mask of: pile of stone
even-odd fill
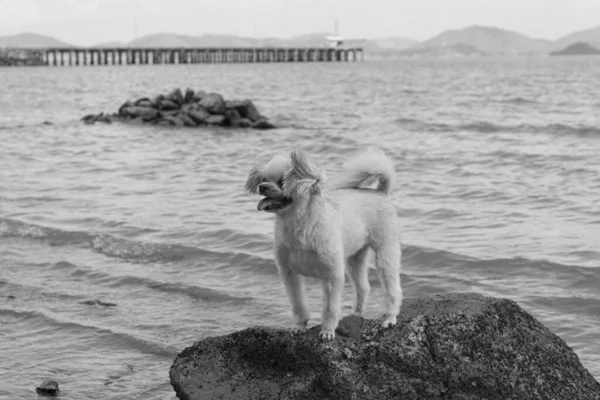
[[[81,119],[87,124],[92,124],[96,122],[110,123],[116,121],[165,126],[189,127],[208,126],[220,126],[261,129],[272,129],[276,127],[267,118],[261,115],[255,105],[249,100],[225,100],[219,93],[207,93],[201,90],[196,92],[188,88],[183,92],[178,88],[166,95],[158,95],[154,99],[146,98],[141,98],[133,102],[128,101],[120,107],[116,114],[90,114]]]

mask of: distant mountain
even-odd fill
[[[555,51],[550,53],[550,55],[600,55],[600,50],[594,47],[587,43],[583,42],[577,42],[559,51]]]
[[[568,46],[579,42],[591,44],[593,46],[600,48],[600,26],[592,28],[575,32],[562,37],[555,41],[553,45],[553,50],[562,49]]]
[[[369,45],[377,46],[378,48],[392,50],[403,50],[411,47],[419,43],[417,40],[401,37],[389,37],[385,38],[379,38],[368,40]]]
[[[411,39],[400,37],[389,37],[385,38],[380,38],[365,40],[359,44],[363,46],[366,57],[388,58],[391,57],[402,56],[403,51],[416,45],[418,41]]]
[[[444,57],[479,56],[486,55],[488,54],[469,44],[461,43],[458,43],[445,46],[433,46],[425,47],[417,46],[401,51],[399,55],[406,56],[423,56]]]
[[[119,41],[109,41],[111,42],[106,42],[100,43],[92,46],[90,47],[101,48],[117,48],[124,47],[128,46],[124,43]]]
[[[136,39],[123,45],[127,46],[147,48],[178,47],[188,48],[193,47],[308,47],[321,47],[332,34],[325,32],[309,34],[296,36],[289,38],[253,38],[230,35],[208,35],[196,36],[168,33],[150,34]],[[409,39],[397,37],[390,37],[386,38],[355,41],[351,39],[347,43],[354,42],[358,45],[363,46],[367,55],[374,56],[388,57],[396,55],[400,51],[414,45],[416,41]]]
[[[209,35],[196,36],[168,33],[153,34],[146,35],[127,43],[128,46],[145,48],[152,47],[160,48],[163,47],[182,47],[186,48],[193,47],[248,47],[265,46],[282,47],[287,46],[291,47],[296,46],[318,46],[325,42],[325,39],[328,34],[315,34],[299,36],[287,39],[275,38],[251,38],[232,35]]]
[[[72,45],[49,36],[42,35],[34,33],[23,33],[21,34],[5,36],[0,36],[0,47],[10,47],[31,48],[40,47],[38,48],[53,47],[76,47]]]
[[[475,26],[471,26],[462,29],[445,31],[432,38],[418,44],[410,50],[425,49],[435,52],[437,48],[442,48],[455,45],[466,45],[476,49],[481,52],[492,55],[514,55],[543,54],[548,52],[551,46],[551,42],[546,40],[538,39],[534,39],[513,31],[509,31],[493,27]]]
[[[148,48],[153,47],[159,48],[164,47],[258,47],[317,47],[326,43],[326,38],[332,34],[326,33],[315,33],[287,38],[257,38],[243,37],[232,35],[209,35],[196,36],[168,33],[160,33],[142,36],[126,44],[127,46]]]

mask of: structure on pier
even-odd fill
[[[276,47],[262,48],[56,48],[34,49],[11,49],[15,53],[19,53],[34,61],[29,64],[54,66],[77,65],[123,65],[146,64],[184,64],[207,63],[255,63],[278,62],[335,62],[358,61],[364,60],[363,47],[329,46],[318,47],[280,48]]]

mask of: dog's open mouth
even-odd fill
[[[283,208],[288,205],[292,202],[291,198],[285,197],[276,197],[278,198],[265,197],[258,203],[257,207],[258,211],[262,211],[273,212]]]

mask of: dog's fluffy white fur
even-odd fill
[[[250,192],[265,196],[258,204],[258,210],[276,214],[274,245],[275,258],[279,273],[290,299],[295,324],[294,333],[306,330],[309,314],[306,303],[303,285],[303,275],[322,279],[324,293],[321,338],[333,340],[341,313],[341,303],[346,271],[354,287],[354,314],[361,315],[366,307],[369,290],[367,257],[370,251],[374,251],[376,269],[382,286],[387,293],[384,327],[394,325],[402,303],[402,291],[400,283],[400,265],[401,261],[400,231],[396,208],[389,196],[396,178],[392,163],[380,149],[368,148],[354,155],[343,165],[343,172],[330,183],[326,184],[324,172],[310,161],[302,150],[296,149],[289,154],[278,154],[267,158],[250,170],[245,188]]]

